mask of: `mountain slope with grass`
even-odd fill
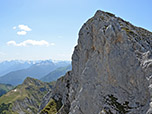
[[[0,98],[3,94],[7,94],[6,93],[14,88],[15,87],[9,84],[0,84]]]
[[[39,81],[39,80],[27,77],[24,81],[23,84],[17,86],[17,87],[10,91],[6,94],[0,97],[0,114],[36,114],[38,110],[40,104],[44,95],[49,91],[51,91],[53,84],[54,83],[47,83]]]

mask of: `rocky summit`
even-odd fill
[[[126,21],[110,13],[101,11],[97,11],[94,16],[87,21],[82,27],[79,33],[78,45],[75,48],[74,52],[72,56],[72,70],[58,80],[54,89],[51,95],[50,103],[51,101],[53,105],[50,105],[50,109],[43,107],[44,108],[41,114],[49,113],[53,114],[57,112],[57,114],[152,114],[152,104],[151,100],[152,94],[152,33],[142,28],[137,27]],[[56,112],[51,112],[51,107],[52,109],[54,103],[56,107]]]

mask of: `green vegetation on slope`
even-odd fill
[[[26,112],[24,113],[29,114],[36,113],[43,97],[52,87],[51,83],[45,83],[40,81],[36,79],[30,78],[28,76],[23,83],[12,90],[10,91],[6,94],[1,97],[0,98],[0,111],[2,114],[5,113],[7,114],[8,111],[8,114],[16,114],[22,111],[22,112]]]
[[[0,84],[0,98],[3,94],[7,94],[6,93],[14,88],[15,87],[9,84]]]
[[[40,113],[41,114],[56,114],[59,110],[61,108],[62,104],[61,100],[57,101],[53,99],[50,99],[49,103],[48,103]]]

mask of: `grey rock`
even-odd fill
[[[152,100],[150,99],[152,95],[151,76],[152,78],[152,33],[142,28],[133,26],[133,25],[114,15],[107,12],[97,11],[95,15],[84,24],[79,33],[78,45],[75,48],[74,52],[72,56],[72,70],[63,77],[58,80],[54,89],[52,93],[52,97],[57,98],[61,98],[63,105],[62,110],[60,110],[58,114],[109,114],[146,114],[150,114],[152,111]]]
[[[43,98],[40,104],[42,105],[39,106],[39,110],[38,113],[40,113],[40,112],[46,105],[50,100],[52,95],[51,93],[52,93],[51,89]]]

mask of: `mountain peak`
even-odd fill
[[[104,13],[104,11],[98,10],[97,10],[94,16],[101,15]]]
[[[152,107],[150,101],[152,94],[151,90],[152,60],[152,33],[142,28],[137,27],[126,21],[110,13],[98,10],[95,15],[91,18],[84,24],[80,30],[79,35],[78,44],[75,48],[74,52],[72,56],[72,71],[68,72],[65,76],[61,78],[57,81],[55,89],[53,91],[52,96],[57,102],[60,98],[63,102],[63,106],[58,113],[62,113],[83,114],[100,114],[98,113],[115,114],[117,113],[122,114],[131,113],[146,114],[144,113],[151,114],[152,112]]]
[[[101,16],[106,15],[108,15],[112,17],[115,17],[115,15],[109,12],[101,11],[102,10],[97,10],[94,16],[93,17]]]
[[[0,114],[6,113],[9,114],[15,113],[22,114],[28,113],[32,114],[36,114],[38,111],[39,104],[40,104],[42,100],[44,95],[49,91],[51,90],[52,86],[52,84],[42,82],[36,79],[35,79],[28,77],[24,80],[23,84],[16,86],[15,88],[4,95],[0,97]]]
[[[37,85],[41,85],[42,82],[40,80],[29,77],[28,77],[24,80],[23,84],[26,85],[31,85],[32,84]]]

